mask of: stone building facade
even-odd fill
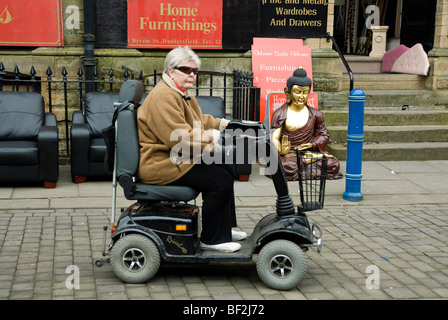
[[[363,89],[367,96],[366,107],[386,107],[408,105],[414,105],[425,108],[445,108],[448,104],[448,0],[433,0],[434,4],[433,20],[429,19],[427,23],[432,31],[431,47],[427,52],[430,64],[429,74],[425,76],[394,74],[383,74],[374,68],[369,70],[370,66],[381,64],[381,56],[357,55],[349,52],[343,52],[349,64],[353,66],[354,86]],[[77,79],[79,68],[84,69],[86,65],[86,25],[85,16],[95,20],[99,15],[86,15],[86,4],[99,3],[107,4],[107,1],[77,0],[62,0],[64,47],[34,47],[0,46],[0,61],[4,64],[6,73],[11,73],[17,66],[21,74],[28,74],[33,65],[36,75],[44,79],[49,66],[53,72],[53,79],[62,79],[61,68],[65,66],[68,79]],[[314,82],[314,91],[319,93],[319,108],[324,109],[346,109],[349,90],[348,75],[338,54],[333,48],[333,43],[326,38],[305,38],[304,45],[311,46]],[[117,79],[121,79],[125,68],[142,72],[145,78],[151,76],[155,70],[161,71],[167,50],[157,49],[132,49],[121,46],[113,47],[102,47],[93,42],[94,50],[93,62],[101,78],[107,78],[111,68]],[[202,61],[202,69],[207,71],[230,72],[235,69],[251,71],[251,49],[237,50],[196,50]],[[344,51],[344,36],[337,40],[336,29],[343,24],[347,29],[347,17],[340,17],[341,8],[346,12],[348,6],[354,5],[361,9],[364,0],[328,0],[326,28],[328,33],[335,36],[336,40]],[[397,38],[396,42],[384,40],[384,50],[400,43],[400,32],[399,23],[404,17],[403,0],[392,1],[396,18],[388,30],[395,29],[395,34],[386,33],[388,38]],[[53,103],[55,112],[59,121],[70,121],[72,111],[79,107],[77,102],[70,108],[67,120],[65,111],[61,108],[63,97],[56,93]],[[362,25],[362,14],[358,11],[358,26]],[[71,99],[76,100],[78,95],[74,94]],[[42,90],[44,95],[46,89],[43,85]]]

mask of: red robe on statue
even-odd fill
[[[306,124],[298,130],[291,132],[286,130],[284,125],[281,135],[282,136],[286,135],[291,145],[291,152],[287,155],[281,156],[281,160],[283,165],[286,177],[288,181],[294,181],[298,180],[298,166],[295,148],[302,144],[309,143],[313,143],[313,148],[309,151],[313,151],[327,153],[326,146],[330,139],[330,137],[322,113],[315,109],[307,106],[309,113],[309,118]],[[271,122],[272,131],[283,125],[286,119],[288,104],[284,103],[281,107],[274,111]],[[335,157],[328,158],[327,167],[327,179],[339,179],[343,177],[343,173],[339,172],[340,166],[339,160]]]

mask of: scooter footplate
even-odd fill
[[[252,261],[253,247],[251,241],[248,239],[238,242],[241,244],[241,249],[235,252],[222,252],[211,250],[205,250],[201,249],[199,253],[199,257],[207,260],[208,261]]]

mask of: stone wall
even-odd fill
[[[437,92],[437,95],[443,98],[448,98],[448,73],[447,75],[448,66],[448,0],[438,0],[437,5],[436,22],[434,42],[434,48],[428,54],[431,66],[429,76],[427,80],[427,87],[428,87]]]

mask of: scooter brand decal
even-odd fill
[[[187,251],[187,249],[183,247],[183,243],[180,243],[174,239],[171,235],[169,235],[166,240],[167,243],[172,244],[176,246],[185,254]]]

